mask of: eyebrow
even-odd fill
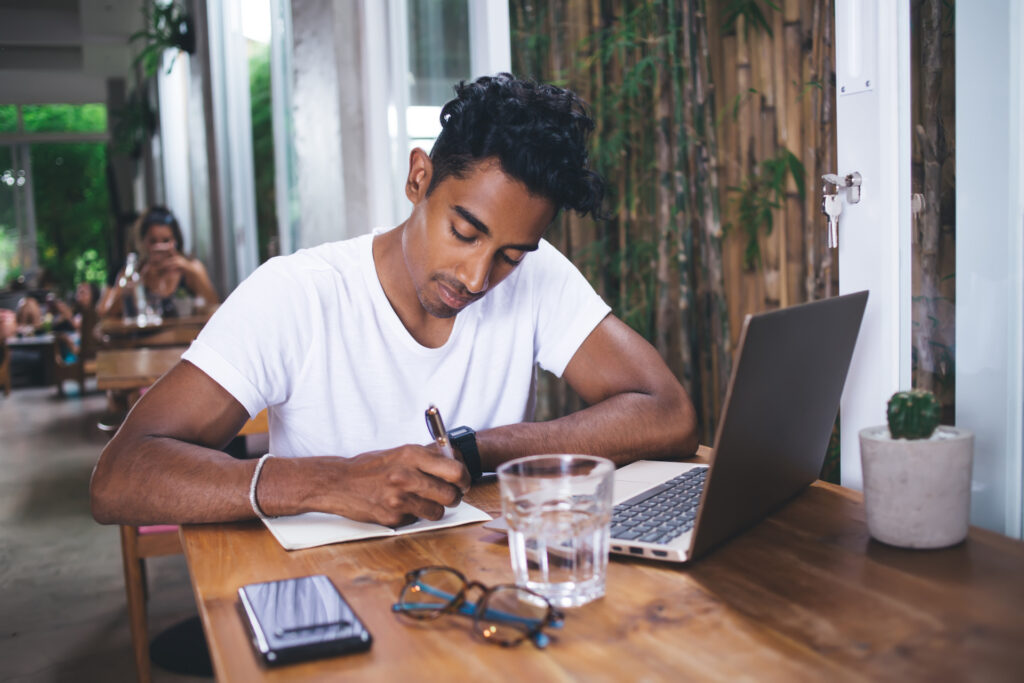
[[[453,205],[452,208],[463,218],[472,225],[480,232],[485,235],[490,236],[491,232],[488,226],[470,211],[461,205]],[[513,249],[518,251],[529,252],[536,251],[540,245],[520,244],[507,245],[502,249]]]

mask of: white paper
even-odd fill
[[[438,529],[491,520],[491,516],[463,501],[457,508],[447,509],[444,517],[437,521],[422,520],[396,529],[379,524],[358,522],[341,516],[317,512],[291,516],[265,519],[264,523],[281,545],[288,550],[302,549],[335,543],[379,537],[402,535],[433,529]]]

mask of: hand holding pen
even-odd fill
[[[428,407],[425,413],[426,422],[431,436],[435,441],[441,453],[447,457],[458,461],[454,454],[444,423],[439,410],[434,404]],[[463,495],[469,490],[468,486],[462,489]]]
[[[430,405],[425,413],[426,423],[431,436],[437,444],[442,454],[450,458],[455,459],[454,453],[450,444],[445,426],[439,410],[435,405]]]

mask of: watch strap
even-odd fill
[[[479,480],[482,473],[482,465],[476,441],[474,430],[466,426],[460,426],[448,431],[448,437],[452,445],[458,449],[473,481]]]

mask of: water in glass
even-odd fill
[[[559,500],[534,502],[527,500],[509,501],[507,517],[511,561],[517,584],[542,594],[558,607],[572,607],[585,604],[604,595],[609,541],[609,513],[594,496],[575,496],[569,501]]]

